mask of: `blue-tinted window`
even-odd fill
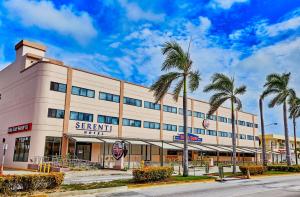
[[[124,104],[135,106],[140,107],[142,106],[142,100],[130,98],[128,97],[124,97]]]
[[[119,119],[118,117],[106,116],[102,115],[98,115],[98,123],[102,123],[109,124],[118,125],[119,123]]]
[[[139,120],[135,120],[131,119],[123,118],[123,126],[139,127],[141,127],[141,121]]]
[[[198,128],[194,128],[194,133],[196,134],[200,134],[205,135],[205,129]]]
[[[247,140],[252,140],[253,141],[254,140],[254,136],[252,135],[247,135]]]
[[[74,86],[72,86],[72,94],[75,95],[87,97],[92,98],[96,97],[95,96],[95,91],[93,90],[88,89]]]
[[[183,109],[181,108],[180,107],[178,113],[181,115],[183,115]],[[190,116],[192,115],[192,111],[191,110],[187,110],[187,115]]]
[[[246,140],[246,135],[245,134],[241,134],[240,133],[239,138],[244,140],[245,138]]]
[[[184,127],[183,126],[179,126],[178,132],[179,131],[180,132],[184,132]],[[192,133],[192,128],[190,127],[187,128],[188,133]]]
[[[168,124],[163,124],[163,130],[172,131],[177,131],[177,126],[176,125]]]
[[[83,121],[93,122],[93,114],[78,112],[71,111],[70,114],[70,120],[74,120]]]
[[[194,117],[200,118],[204,119],[205,118],[205,114],[201,112],[194,111],[193,114]]]
[[[218,136],[223,137],[228,137],[229,136],[228,132],[220,131],[218,132]]]
[[[207,135],[216,136],[217,136],[217,132],[214,130],[207,130]]]
[[[206,117],[207,119],[216,121],[216,116],[214,115],[208,115],[207,113]]]
[[[218,121],[221,122],[227,123],[228,121],[226,117],[218,116]]]
[[[238,120],[238,124],[242,126],[245,126],[246,125],[245,121]]]
[[[55,82],[51,82],[50,85],[50,90],[54,91],[63,92],[61,93],[66,93],[66,86],[67,88],[66,84],[59,83]]]
[[[144,121],[144,128],[155,129],[160,129],[160,123],[154,122]]]
[[[162,105],[156,103],[145,101],[144,102],[144,108],[152,109],[156,110],[160,110],[160,106]]]
[[[120,97],[119,95],[109,94],[111,93],[100,92],[99,94],[99,98],[100,100],[104,100],[108,101],[115,102],[119,103],[120,101]]]
[[[167,106],[169,105],[163,105],[163,111],[173,113],[177,113],[177,107]]]
[[[49,108],[48,111],[48,117],[53,118],[63,119],[64,117],[64,110],[56,109]]]

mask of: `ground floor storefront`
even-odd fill
[[[116,138],[108,138],[88,136],[71,135],[67,136],[68,142],[68,149],[67,154],[63,158],[73,162],[83,162],[92,164],[98,168],[109,168],[126,169],[137,168],[143,165],[159,166],[160,165],[181,165],[183,157],[182,155],[184,146],[182,141],[159,141],[142,139]],[[213,166],[219,163],[226,163],[230,164],[232,161],[232,147],[228,146],[217,145],[189,142],[188,148],[190,165],[206,165]],[[63,159],[61,152],[62,142],[62,137],[45,136],[45,142],[44,155],[31,157],[29,163],[39,164],[45,162],[57,162]],[[239,147],[236,149],[237,155],[237,161],[241,163],[256,163],[260,161],[260,150],[247,147]],[[122,142],[126,150],[126,154],[125,158],[124,155],[118,159],[115,158],[113,153],[114,149],[114,144],[117,142]]]

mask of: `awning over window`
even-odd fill
[[[121,141],[122,140],[114,139],[109,139],[103,138],[99,138],[99,140],[103,141],[101,142],[109,143],[113,144],[114,143],[117,141]]]
[[[83,142],[98,143],[102,143],[102,141],[96,138],[91,138],[77,137],[73,137],[71,138],[77,142]]]
[[[192,146],[200,150],[201,151],[216,152],[216,150],[214,149],[209,148],[201,145],[195,144],[190,144],[190,146]]]
[[[153,142],[149,141],[148,143],[156,146],[163,147],[163,149],[176,150],[182,150],[182,148],[172,145],[166,143],[158,142]]]
[[[243,148],[245,147],[241,148],[238,148],[244,150],[246,154],[247,153],[256,153],[256,150],[248,148]]]
[[[149,145],[149,144],[143,141],[137,140],[124,140],[127,142],[131,144],[138,145]]]
[[[222,147],[218,146],[208,145],[204,145],[207,147],[215,150],[221,152],[231,152],[231,151],[227,149],[223,149]]]
[[[181,148],[182,150],[184,148],[184,144],[180,143],[168,143],[171,145],[177,146]],[[194,150],[198,151],[199,149],[195,147],[188,145],[188,150]]]

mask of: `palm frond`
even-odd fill
[[[234,95],[242,95],[246,92],[246,88],[247,89],[245,85],[243,85],[239,87],[234,90]]]
[[[173,94],[173,99],[176,101],[178,101],[178,99],[182,89],[183,89],[184,79],[182,78],[183,79],[179,81],[174,89]]]
[[[235,104],[236,104],[236,110],[239,111],[242,109],[242,104],[241,100],[237,97],[233,97],[235,98],[233,99]]]
[[[200,81],[201,81],[201,79],[199,71],[197,70],[198,71],[191,72],[190,71],[188,76],[189,82],[189,89],[192,93],[193,92],[197,89],[198,89]]]
[[[213,101],[215,102],[211,103],[210,104],[210,108],[208,112],[208,115],[211,115],[216,112],[219,107],[225,102],[229,99],[231,98],[227,97],[217,97],[219,98]]]
[[[162,99],[162,98],[168,91],[169,90],[172,83],[172,82],[181,76],[182,76],[182,74],[177,72],[171,72],[160,76],[158,80],[150,87],[150,91],[153,91],[156,103],[160,100]]]
[[[278,89],[270,88],[266,88],[268,89],[264,90],[261,96],[262,100],[263,99],[268,96],[270,95],[279,93],[279,90]]]
[[[190,63],[189,58],[186,53],[185,53],[181,47],[177,42],[173,41],[174,42],[166,42],[163,46],[162,51],[163,55],[166,55],[166,57],[163,63],[161,71],[167,71],[171,69],[176,68],[180,70],[184,70],[185,66]]]
[[[272,108],[276,105],[279,105],[283,103],[284,102],[284,98],[287,98],[283,95],[285,94],[280,93],[278,94],[273,98],[271,100],[268,105],[271,109]]]

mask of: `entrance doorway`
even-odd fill
[[[76,154],[78,159],[87,160],[91,161],[91,151],[92,145],[93,144],[89,143],[78,142],[76,145]]]

